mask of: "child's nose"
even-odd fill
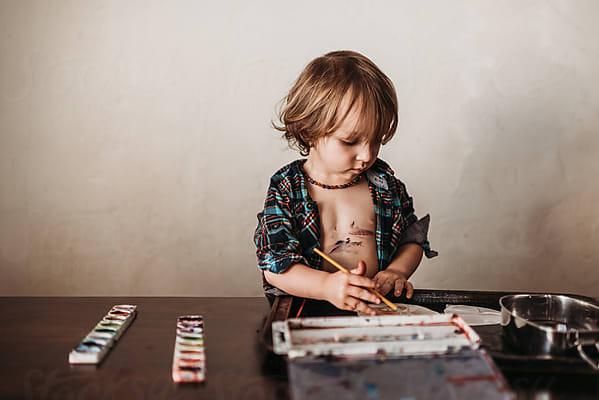
[[[370,161],[371,153],[371,149],[369,144],[363,144],[359,146],[357,156],[356,155],[357,160],[367,163]]]

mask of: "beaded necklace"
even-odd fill
[[[310,183],[321,187],[325,189],[342,189],[350,187],[356,184],[360,179],[362,175],[363,174],[360,174],[355,178],[351,181],[347,183],[339,185],[327,185],[317,181],[310,177],[302,168],[303,172],[307,179]]]

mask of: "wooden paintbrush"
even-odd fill
[[[350,272],[349,270],[342,266],[319,249],[315,247],[314,251],[324,259],[341,271],[349,274]],[[397,311],[397,307],[377,291],[371,288],[365,288],[372,293],[379,297],[382,301],[394,311]]]

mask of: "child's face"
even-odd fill
[[[330,178],[334,178],[337,182],[329,181],[330,184],[342,184],[351,180],[359,174],[368,169],[375,161],[380,149],[380,143],[367,142],[367,135],[360,135],[360,133],[355,131],[359,116],[358,112],[352,109],[337,130],[326,136],[319,139],[310,150],[309,158],[312,158],[312,164],[317,167],[321,174]]]

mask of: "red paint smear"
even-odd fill
[[[299,316],[300,316],[306,302],[306,299],[304,298],[300,308],[299,309],[297,313],[295,318],[299,318]]]
[[[452,322],[460,328],[461,328],[467,338],[470,342],[474,342],[470,335],[471,331],[470,327],[466,325],[464,321],[458,315],[454,314],[453,314],[452,318]]]
[[[178,352],[180,352],[180,354],[190,354],[188,355],[197,354],[204,354],[204,351],[194,350],[183,350]]]
[[[488,355],[485,351],[483,355],[489,365],[495,374],[496,375],[479,375],[467,376],[447,377],[446,380],[450,382],[454,383],[458,385],[462,385],[467,382],[472,381],[495,381],[497,385],[497,389],[501,392],[505,392],[507,388],[505,381],[492,359]]]
[[[497,377],[496,375],[475,375],[471,376],[465,376],[447,377],[446,380],[453,383],[460,385],[461,385],[467,382],[476,381],[494,381],[498,378]]]

